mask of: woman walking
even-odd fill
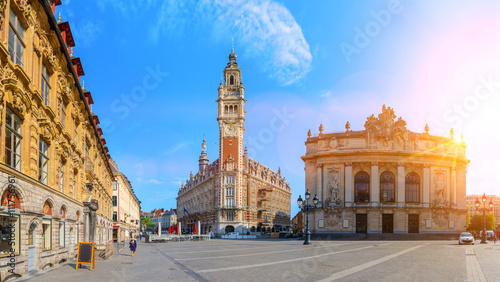
[[[137,242],[135,238],[136,238],[135,236],[133,237],[132,238],[129,243],[129,247],[131,251],[131,256],[134,257],[136,249],[137,249]]]

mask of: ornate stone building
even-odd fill
[[[80,77],[84,74],[80,59],[73,56],[71,48],[75,45],[68,22],[55,21],[54,8],[61,0],[39,1],[0,0],[0,62],[0,191],[2,206],[0,213],[0,280],[24,275],[28,272],[49,268],[76,256],[77,242],[94,239],[98,249],[104,249],[112,239],[112,185],[113,175],[108,163],[108,152],[97,117],[91,110],[92,95],[80,86]],[[9,265],[11,252],[7,237],[14,239],[15,266]],[[13,218],[14,230],[7,229],[9,218]],[[84,224],[90,220],[97,225]]]
[[[463,141],[456,141],[451,130],[450,137],[431,136],[426,125],[424,133],[411,132],[406,127],[406,123],[400,116],[396,121],[393,109],[384,105],[380,115],[368,117],[363,131],[352,131],[348,121],[345,132],[331,133],[324,133],[322,124],[318,134],[313,136],[309,130],[306,145],[306,154],[302,158],[305,163],[306,187],[313,195],[317,194],[321,207],[311,212],[310,227],[313,233],[453,233],[464,231],[466,227],[466,167],[469,162],[465,156],[465,146]]]
[[[119,170],[118,166],[111,157],[109,161],[114,176],[113,185],[113,194],[112,198],[113,204],[113,240],[121,242],[122,241],[128,242],[132,235],[139,235],[140,223],[140,203],[141,203],[135,194],[131,183],[125,175],[121,172]]]
[[[218,89],[218,96],[219,158],[210,164],[206,152],[207,147],[204,139],[202,145],[202,150],[199,160],[199,171],[195,174],[191,173],[189,179],[180,187],[177,199],[177,217],[184,231],[193,231],[195,222],[201,221],[201,233],[211,232],[222,234],[230,232],[251,232],[288,230],[290,223],[290,188],[280,170],[275,172],[249,157],[243,147],[243,139],[245,115],[245,100],[244,96],[245,88],[241,79],[241,70],[236,61],[236,56],[233,50],[229,56],[229,61],[224,71],[224,78]]]

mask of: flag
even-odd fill
[[[194,225],[194,229],[193,233],[196,234],[197,234],[197,222],[195,222]]]
[[[184,212],[188,214],[189,216],[189,213],[184,206]]]

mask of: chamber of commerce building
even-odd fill
[[[73,56],[71,48],[75,45],[68,22],[55,21],[54,6],[61,4],[59,0],[29,1],[0,1],[0,62],[0,191],[2,207],[0,211],[0,280],[9,279],[52,267],[75,257],[78,241],[94,241],[98,250],[111,246],[112,232],[112,188],[113,174],[108,162],[109,155],[97,117],[92,111],[92,95],[80,85],[80,77],[84,74],[80,58]],[[13,229],[6,228],[9,223],[13,224]],[[14,265],[10,264],[13,254],[15,261]],[[15,242],[11,249],[9,240]]]
[[[218,89],[218,96],[219,158],[210,164],[206,153],[207,147],[204,139],[202,145],[202,150],[199,160],[199,170],[196,174],[191,173],[190,177],[179,189],[177,200],[177,218],[184,232],[193,232],[195,223],[199,221],[201,226],[199,231],[203,233],[212,232],[219,234],[234,232],[246,233],[251,232],[272,232],[287,231],[290,227],[290,203],[291,193],[290,188],[280,170],[276,172],[249,157],[243,146],[243,139],[245,115],[245,88],[241,79],[241,70],[236,62],[236,56],[233,50],[229,56],[229,61],[224,71],[224,78]]]
[[[373,115],[367,118],[364,130],[352,131],[348,121],[344,132],[325,133],[321,124],[318,134],[312,135],[310,130],[306,143],[306,153],[302,158],[305,163],[306,189],[319,198],[318,208],[310,212],[310,228],[313,233],[455,233],[466,230],[466,167],[469,162],[465,156],[465,146],[463,140],[456,140],[452,129],[449,137],[442,137],[429,134],[427,124],[423,133],[410,132],[406,127],[406,123],[400,116],[397,120],[393,109],[384,105],[378,117]]]

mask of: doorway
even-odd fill
[[[234,226],[230,225],[228,226],[226,226],[225,229],[225,234],[227,234],[231,232],[234,232],[235,228],[234,230]]]
[[[356,214],[356,233],[362,233],[366,234],[367,232],[367,214]]]
[[[28,231],[29,232],[28,237],[28,272],[36,270],[35,269],[35,226],[33,225],[31,225]]]
[[[393,229],[394,221],[393,222],[394,217],[393,214],[383,214],[382,217],[382,233],[393,233]]]
[[[408,233],[419,233],[419,215],[417,214],[409,214],[408,217]]]

